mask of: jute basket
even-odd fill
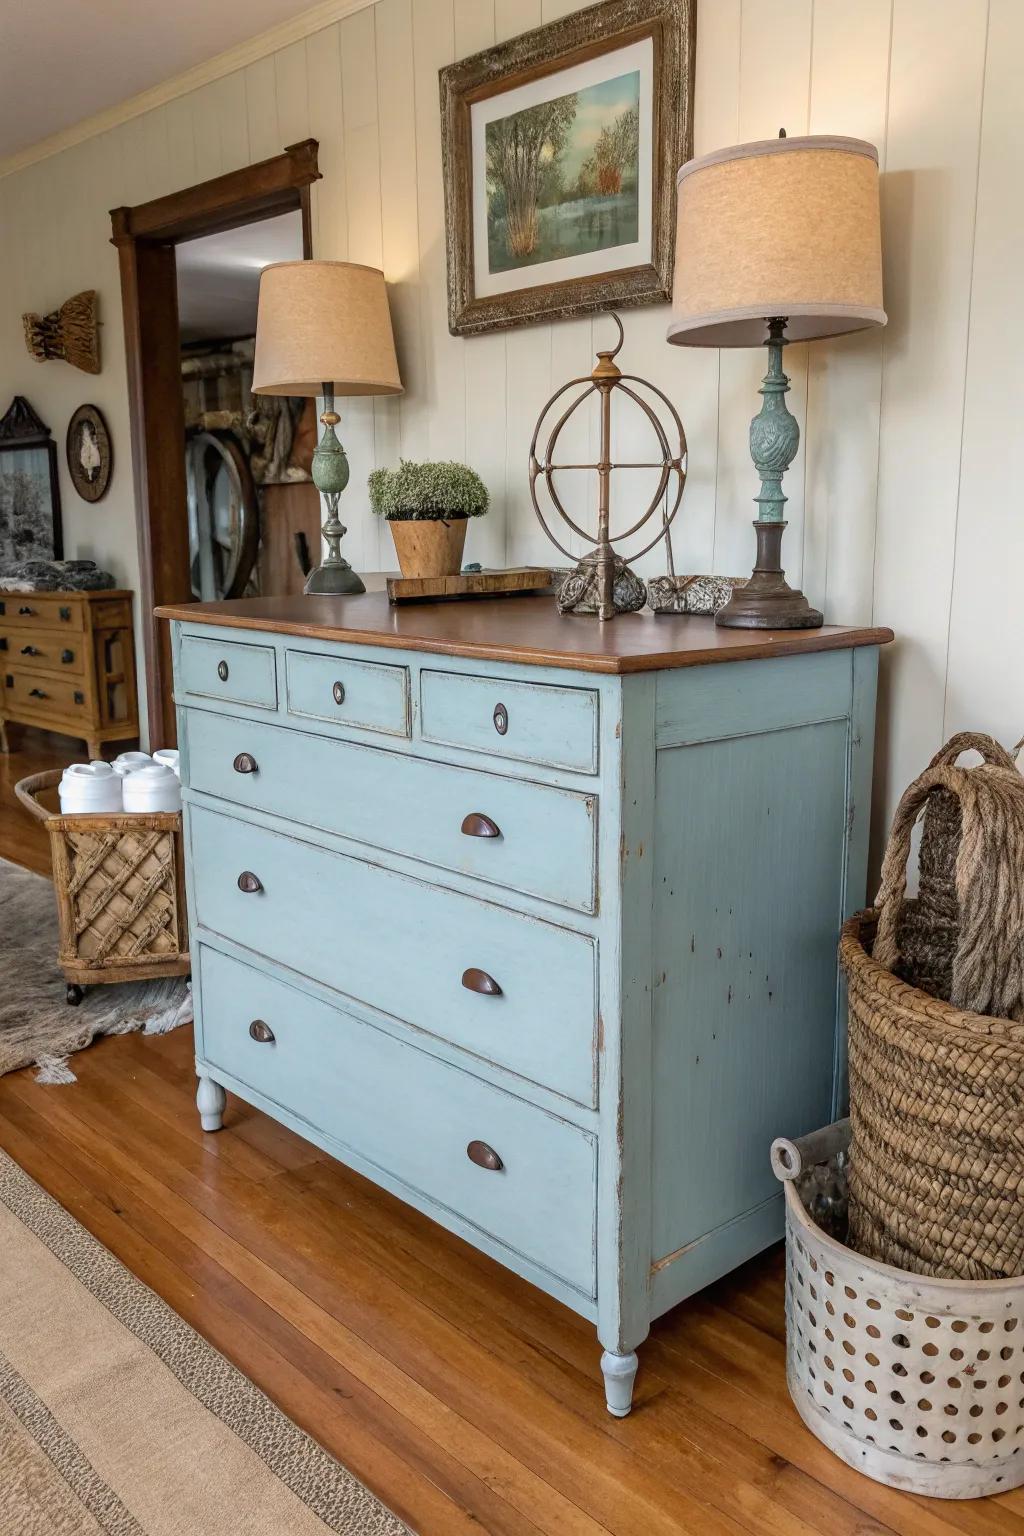
[[[850,1235],[857,1251],[918,1274],[974,1280],[1024,1276],[1024,912],[1024,780],[1013,766],[993,759],[973,769],[958,768],[940,756],[902,797],[886,852],[877,909],[851,918],[842,931],[839,956],[848,981],[851,1122]],[[901,979],[900,932],[906,932],[906,866],[912,830],[922,806],[939,793],[952,798],[960,832],[952,865],[947,851],[931,872],[952,877],[950,921],[930,958],[910,924],[929,979],[948,973],[952,1001],[946,1002]],[[949,832],[950,806],[940,812]]]

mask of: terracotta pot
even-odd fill
[[[468,520],[464,515],[449,520],[429,519],[389,520],[402,575],[406,577],[433,577],[459,574],[461,570]]]

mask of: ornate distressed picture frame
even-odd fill
[[[60,560],[63,556],[61,505],[55,443],[49,429],[23,396],[15,396],[9,409],[0,419],[0,563],[8,564],[31,560]]]
[[[668,301],[671,297],[675,228],[675,175],[691,154],[696,0],[607,0],[447,67],[440,72],[441,115],[450,331],[461,336],[618,307]]]

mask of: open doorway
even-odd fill
[[[242,277],[229,266],[251,237],[252,258],[259,260],[260,226],[276,226],[278,242],[300,237],[298,256],[311,257],[310,185],[319,177],[316,140],[307,140],[264,162],[136,207],[112,210],[112,239],[119,253],[129,391],[140,567],[139,606],[143,632],[150,740],[175,741],[168,627],[152,617],[156,605],[191,601],[209,587],[215,596],[232,594],[244,574],[243,590],[257,590],[272,556],[260,571],[258,518],[262,511],[252,463],[256,432],[271,433],[271,425],[258,423],[221,437],[199,390],[192,390],[190,407],[205,423],[208,439],[186,454],[186,402],[190,384],[183,377],[183,348],[188,349],[179,314],[179,256],[181,265],[183,303],[214,306],[232,293],[242,309],[215,326],[225,334],[207,339],[216,343],[247,340],[230,334],[252,294],[260,267]],[[287,548],[273,560],[283,570],[295,562],[296,538],[305,525],[297,514],[294,528],[283,515],[275,521]],[[227,417],[241,416],[244,373],[239,368],[233,385],[225,373],[226,399],[237,385],[237,412],[228,404]],[[209,274],[209,258],[218,250],[229,265],[220,284]],[[276,426],[301,438],[302,417]],[[189,473],[193,478],[193,514],[190,518]],[[201,356],[203,337],[195,335],[196,356]],[[309,505],[315,496],[311,486],[302,492]],[[206,261],[206,280],[194,280]],[[254,335],[254,321],[241,322]],[[261,497],[275,494],[269,484]],[[242,515],[247,496],[250,516]]]

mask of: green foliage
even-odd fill
[[[418,463],[402,459],[397,469],[380,468],[370,474],[368,484],[372,511],[388,520],[444,519],[456,516],[474,517],[486,513],[489,503],[489,494],[478,474],[468,467],[451,461]]]
[[[548,174],[547,195],[549,201],[556,201],[550,177],[558,175],[557,162],[576,116],[578,95],[572,93],[492,122],[486,128],[486,173],[489,186],[503,193],[510,248],[519,256],[527,255],[535,248],[539,234],[537,214],[538,206],[547,206],[542,193],[543,166],[548,165],[556,168]]]

